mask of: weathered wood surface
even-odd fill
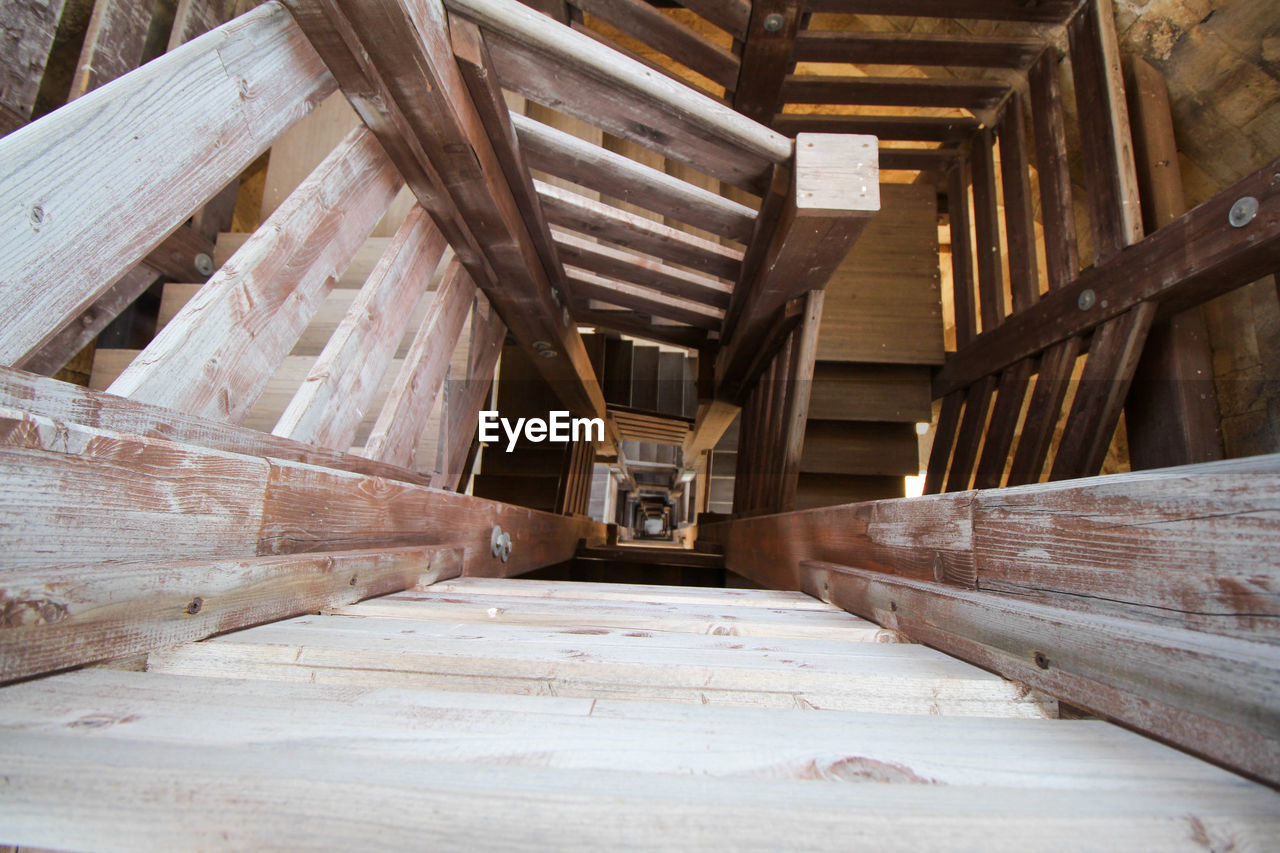
[[[1158,318],[1174,314],[1262,277],[1280,266],[1280,182],[1273,178],[1280,170],[1278,159],[1107,261],[1082,271],[1070,284],[1051,291],[1035,305],[972,342],[947,361],[934,380],[935,397],[966,386],[1021,359],[1035,355],[1055,343],[1083,333],[1147,300],[1159,303]],[[1244,227],[1234,228],[1227,216],[1235,202],[1246,195],[1259,199],[1258,215]],[[1077,308],[1082,291],[1093,290],[1096,299],[1092,308],[1083,311]]]
[[[307,443],[336,448],[350,447],[372,402],[380,381],[391,362],[416,305],[422,297],[446,247],[443,237],[420,207],[415,207],[408,217],[276,425],[272,433]],[[452,355],[448,338],[435,342],[444,356]],[[406,464],[406,459],[392,464]]]
[[[950,18],[960,16],[976,19],[1062,23],[1072,16],[1080,6],[1080,0],[1040,0],[1031,4],[1023,0],[969,0],[962,9],[957,8],[952,0],[808,0],[807,5],[811,11],[881,15],[894,15]]]
[[[985,129],[975,138],[971,151],[971,164],[973,203],[973,237],[975,250],[978,294],[978,314],[983,332],[989,331],[1002,323],[1007,315],[1007,309],[998,213],[997,179],[993,156],[994,134],[990,129]]]
[[[20,0],[7,4],[0,14],[0,31],[3,35],[0,52],[0,134],[8,133],[30,120],[40,84],[55,37],[60,15],[64,6],[64,0]]]
[[[953,288],[953,312],[957,347],[962,348],[968,345],[977,334],[977,306],[975,290],[975,267],[972,246],[972,233],[969,195],[971,184],[971,174],[967,160],[961,158],[948,174],[946,191],[950,232]]]
[[[612,247],[574,233],[556,229],[553,233],[559,255],[564,263],[670,294],[677,301],[690,300],[713,308],[724,309],[729,305],[732,283],[665,264],[648,257]]]
[[[795,46],[795,61],[806,62],[963,67],[998,67],[1024,69],[1036,59],[1044,48],[1044,42],[1038,38],[1028,37],[886,32],[862,32],[810,29],[797,34]]]
[[[1072,178],[1070,174],[1058,57],[1054,51],[1046,50],[1028,72],[1029,97],[1035,144],[1037,172],[1046,257],[1046,272],[1050,289],[1064,287],[1072,282],[1080,269],[1073,202]]]
[[[277,3],[270,3],[67,105],[46,118],[0,140],[0,156],[11,176],[0,191],[5,249],[0,276],[7,283],[0,297],[0,313],[23,320],[9,323],[0,339],[0,363],[11,364],[48,341],[68,318],[79,316],[92,302],[249,163],[284,130],[333,89],[333,81],[299,29]],[[125,199],[136,215],[122,218],[111,214]]]
[[[268,457],[375,477],[427,484],[426,478],[408,469],[357,456],[302,444],[265,433],[197,417],[7,368],[0,368],[0,405],[6,409],[111,432],[190,445],[249,456]]]
[[[981,126],[981,121],[971,117],[945,117],[878,115],[839,115],[808,113],[789,113],[775,116],[771,124],[777,131],[793,136],[799,132],[864,134],[875,136],[881,140],[900,140],[946,142],[968,142]]]
[[[794,61],[794,47],[804,10],[802,0],[758,0],[751,4],[751,14],[747,30],[742,38],[742,63],[735,83],[725,88],[733,91],[734,108],[752,119],[768,125],[779,110],[782,85]]]
[[[605,195],[745,243],[751,235],[755,212],[749,207],[594,144],[517,113],[511,113],[511,121],[518,135],[522,152],[529,166],[600,192]]]
[[[1010,91],[1005,84],[981,80],[964,80],[948,78],[926,78],[807,75],[792,74],[787,77],[782,87],[781,98],[785,104],[843,104],[867,106],[948,107],[964,108],[974,111],[995,108]]]
[[[177,315],[108,389],[111,393],[235,424],[243,418],[293,346],[340,274],[404,184],[371,132],[357,127],[339,146]]]
[[[506,333],[506,326],[491,306],[476,300],[471,316],[471,336],[467,359],[467,368],[462,381],[450,383],[446,386],[444,418],[437,471],[432,475],[432,486],[452,491],[465,488],[468,472],[465,468],[476,431],[479,411],[489,394]]]
[[[476,295],[475,287],[457,261],[452,259],[445,268],[428,313],[417,330],[410,349],[366,443],[362,455],[394,465],[408,465],[415,458],[417,443],[449,371],[454,350]]]
[[[153,7],[135,0],[103,0],[94,4],[68,100],[72,100],[135,69],[141,64],[146,40],[153,13]]]
[[[449,9],[480,24],[505,86],[536,101],[696,167],[709,174],[748,190],[758,187],[773,163],[785,161],[791,154],[790,140],[756,123],[729,108],[589,38],[511,0],[449,0]]]
[[[1137,621],[1081,614],[982,592],[973,592],[834,565],[806,563],[802,583],[807,591],[915,639],[1048,692],[1079,707],[1110,718],[1274,785],[1280,780],[1280,660],[1275,647],[1193,631],[1151,626]]]
[[[1039,299],[1040,291],[1036,252],[1035,210],[1029,179],[1030,167],[1022,95],[1015,93],[1009,100],[997,127],[1001,154],[1001,183],[1003,194],[1011,294],[1013,311],[1021,311]]]
[[[724,312],[703,303],[677,297],[665,290],[639,285],[602,275],[574,266],[566,265],[566,275],[577,298],[598,300],[653,316],[688,324],[709,330],[719,330]]]
[[[1065,398],[1070,388],[1074,370],[1083,344],[1081,337],[1072,337],[1053,346],[1042,354],[1039,363],[1035,387],[1029,404],[1007,480],[1007,485],[1014,486],[1036,483],[1040,481],[1053,441]]]
[[[83,664],[140,654],[229,631],[406,589],[438,579],[455,577],[461,572],[461,552],[418,547],[332,552],[327,554],[185,561],[179,558],[156,563],[121,563],[86,571],[82,568],[0,572],[0,591],[4,604],[0,635],[0,683]]]
[[[836,563],[920,580],[942,581],[1013,594],[1043,604],[1274,643],[1280,641],[1280,486],[1280,455],[1066,482],[847,505],[702,526],[700,536],[724,546],[727,568],[761,583],[784,589],[797,589],[797,565],[804,560]]]

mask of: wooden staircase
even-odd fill
[[[565,583],[467,577],[151,653],[142,672],[93,668],[7,686],[0,707],[0,760],[6,777],[0,816],[9,843],[55,849],[214,847],[317,849],[356,846],[450,850],[716,847],[837,850],[864,843],[891,850],[974,845],[986,849],[1267,847],[1280,829],[1276,793],[1101,720],[1058,719],[1055,701],[796,592]]]

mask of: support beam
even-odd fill
[[[786,512],[794,509],[814,375],[816,353],[824,296],[823,291],[810,291],[806,297],[804,315],[792,335],[786,380],[786,395],[781,410],[778,447],[779,463],[776,503],[777,511]]]
[[[1044,42],[1040,38],[1026,37],[961,35],[950,34],[863,32],[805,30],[797,35],[795,47],[795,61],[802,62],[924,66],[971,67],[1026,69],[1044,49]]]
[[[960,143],[969,141],[982,125],[978,119],[967,117],[897,116],[855,115],[832,115],[812,113],[788,113],[775,116],[771,125],[780,132],[793,137],[800,132],[865,134],[875,136],[881,140]]]
[[[861,77],[791,74],[784,81],[781,96],[784,104],[837,104],[867,106],[946,107],[961,108],[975,111],[996,108],[1009,92],[1008,85],[988,81],[943,78]]]
[[[1025,0],[968,0],[962,8],[957,8],[954,0],[808,0],[807,5],[809,11],[854,14],[935,17],[949,18],[958,17],[989,20],[1028,21],[1051,23],[1063,23],[1077,10],[1081,0],[1038,0],[1032,3]]]
[[[780,170],[757,218],[757,229],[732,298],[724,332],[726,340],[716,361],[717,397],[748,383],[754,375],[746,370],[749,354],[759,352],[774,315],[790,300],[812,290],[822,290],[833,271],[842,262],[879,206],[878,150],[874,136],[802,134],[797,138],[793,177]]]
[[[594,273],[572,265],[566,265],[566,274],[578,298],[602,301],[652,316],[690,325],[710,331],[720,330],[723,319],[723,311],[709,306],[703,303],[681,298],[647,286],[631,284],[625,281]]]
[[[829,563],[803,563],[801,586],[807,592],[918,641],[934,647],[1273,785],[1280,783],[1280,706],[1275,697],[1280,688],[1280,661],[1273,646],[1053,608],[989,593],[960,590],[940,584],[899,578]]]
[[[1159,303],[1158,317],[1171,316],[1280,269],[1280,182],[1273,177],[1280,172],[1280,160],[1276,160],[1103,264],[1087,268],[1069,285],[1050,292],[1037,304],[976,339],[945,364],[934,378],[934,398],[968,385],[1023,358],[1036,355],[1059,341],[1085,333],[1145,300]],[[1260,204],[1256,216],[1238,228],[1230,224],[1229,213],[1236,201],[1244,197],[1255,197]],[[1079,308],[1084,291],[1093,291],[1090,308]]]
[[[471,333],[466,376],[447,385],[442,420],[439,460],[430,484],[435,488],[457,491],[466,486],[467,460],[478,423],[479,412],[493,385],[494,374],[507,330],[501,319],[491,306],[477,302],[471,314]]]
[[[0,140],[0,159],[13,177],[0,188],[0,230],[7,235],[0,277],[7,284],[0,295],[0,314],[12,318],[0,336],[0,364],[14,364],[46,343],[71,319],[79,316],[118,279],[250,163],[287,128],[333,91],[333,81],[300,29],[277,3],[269,3],[74,101],[54,113]],[[125,200],[139,215],[122,218],[113,214]]]
[[[733,89],[733,101],[735,109],[758,122],[768,125],[780,108],[783,81],[793,66],[793,50],[804,7],[802,0],[756,0],[751,5],[750,23],[743,44],[741,69]]]
[[[557,249],[564,263],[666,293],[678,300],[689,300],[722,311],[729,305],[732,286],[723,280],[706,276],[662,263],[652,258],[612,247],[568,231],[556,230],[553,234]]]

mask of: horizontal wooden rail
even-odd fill
[[[931,141],[956,143],[969,141],[982,126],[980,120],[970,117],[835,115],[808,113],[787,113],[776,116],[771,124],[775,129],[792,136],[801,132],[867,134],[883,140]]]
[[[692,300],[721,310],[728,305],[732,285],[725,281],[663,264],[650,258],[610,247],[606,244],[584,238],[573,232],[554,230],[553,234],[560,256],[565,263],[668,293],[675,297]]]
[[[1103,263],[1083,270],[1072,284],[1053,290],[1032,307],[1013,315],[997,328],[983,333],[949,359],[933,380],[935,398],[963,388],[1022,359],[1036,355],[1056,343],[1087,332],[1144,301],[1159,302],[1159,318],[1171,316],[1280,269],[1280,159],[1276,160]],[[1257,215],[1239,227],[1232,225],[1229,214],[1238,200],[1251,197],[1258,201]],[[1087,290],[1091,298],[1081,301]]]
[[[334,82],[303,34],[280,4],[271,2],[68,104],[61,109],[0,139],[0,159],[7,175],[0,187],[0,282],[0,314],[8,318],[0,335],[0,364],[15,364],[48,341],[220,190],[290,126],[334,90]],[[123,205],[133,212],[128,216],[117,215]]]
[[[797,34],[794,57],[797,62],[840,63],[927,66],[981,67],[1026,69],[1044,49],[1045,44],[1040,38],[915,33],[827,31],[806,30]]]
[[[566,264],[566,274],[577,298],[599,300],[659,317],[709,330],[719,330],[725,312],[701,303],[673,296],[663,291],[623,281]]]
[[[512,0],[449,0],[447,8],[480,24],[504,85],[530,98],[671,157],[745,189],[760,189],[767,180],[771,166],[792,156],[790,139],[598,42]]]
[[[969,0],[961,7],[957,7],[955,0],[807,0],[806,5],[810,11],[872,15],[891,15],[952,18],[957,17],[991,20],[1026,21],[1050,23],[1062,23],[1072,16],[1081,5],[1082,0]]]
[[[981,80],[965,80],[945,78],[859,77],[845,76],[802,75],[788,75],[783,85],[781,96],[784,103],[922,107],[953,107],[973,110],[990,109],[998,106],[1009,92],[1009,87],[1004,84]]]
[[[1280,784],[1280,659],[1275,646],[1050,607],[987,592],[974,592],[826,563],[802,562],[800,585],[806,592],[907,636],[1187,750],[1274,785]]]

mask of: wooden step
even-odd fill
[[[469,577],[436,583],[429,588],[436,594],[488,595],[528,597],[580,601],[666,603],[688,605],[709,605],[717,607],[744,607],[836,613],[844,612],[832,605],[798,591],[782,590],[761,590],[631,584],[593,583]]]
[[[809,420],[806,425],[800,472],[864,475],[917,475],[920,468],[918,438],[913,423],[854,422]]]
[[[896,422],[930,422],[932,415],[931,374],[930,368],[910,365],[860,364],[834,362],[816,362],[808,412],[809,419]]]
[[[811,473],[802,472],[798,477],[795,510],[799,510],[858,502],[901,497],[905,496],[905,482],[902,476],[887,476]]]

